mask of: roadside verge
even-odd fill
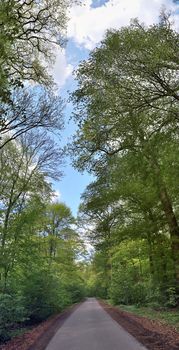
[[[149,350],[179,350],[179,334],[174,327],[166,325],[159,321],[149,319],[145,317],[139,316],[132,313],[121,310],[117,307],[112,306],[101,300],[98,300],[100,304],[109,315],[120,325],[127,331],[132,335],[142,344]]]
[[[82,304],[78,303],[69,307],[58,315],[52,316],[35,327],[31,330],[21,335],[14,338],[8,342],[4,344],[0,345],[0,350],[44,350],[50,341],[57,331],[63,324],[68,317]]]

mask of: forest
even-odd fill
[[[64,101],[56,92],[56,87],[49,67],[53,66],[55,59],[55,46],[64,47],[69,8],[76,1],[40,0],[2,0],[0,6],[0,121],[0,343],[13,337],[15,325],[37,323],[82,300],[87,296],[94,296],[119,305],[141,305],[153,307],[177,308],[179,297],[179,194],[178,189],[179,167],[178,147],[179,139],[178,129],[179,119],[179,62],[178,49],[179,35],[172,24],[168,13],[162,11],[158,23],[148,26],[134,19],[131,24],[120,29],[108,30],[100,44],[90,52],[89,58],[81,62],[75,73],[76,87],[69,98],[73,106],[73,119],[77,129],[72,142],[63,147],[59,146],[65,125]],[[94,178],[82,195],[77,218],[73,217],[71,209],[64,203],[56,200],[53,184],[61,179],[66,156],[71,158],[74,168],[81,172],[88,171]],[[90,258],[85,242],[94,247]]]
[[[80,272],[79,261],[84,252],[84,245],[77,231],[77,225],[69,207],[65,204],[55,200],[55,192],[52,186],[52,181],[58,181],[62,175],[62,165],[64,161],[64,151],[59,146],[57,141],[64,126],[63,110],[63,101],[56,93],[54,83],[47,68],[54,60],[53,54],[54,46],[58,44],[63,48],[69,2],[47,1],[43,0],[38,2],[34,1],[5,0],[0,2],[0,22],[3,29],[0,35],[0,80],[1,84],[0,99],[1,106],[0,127],[1,136],[0,145],[0,311],[0,340],[5,341],[13,335],[14,330],[13,326],[25,322],[38,322],[80,300],[84,294],[84,285]]]
[[[179,292],[179,255],[178,192],[177,188],[178,178],[178,104],[179,98],[178,89],[178,33],[172,29],[169,18],[164,13],[160,19],[159,24],[147,27],[134,20],[130,26],[117,30],[109,30],[100,46],[91,52],[90,59],[80,64],[77,73],[78,87],[72,96],[75,106],[74,117],[79,126],[71,149],[75,155],[74,164],[80,171],[86,169],[95,175],[95,180],[88,186],[83,194],[79,212],[79,220],[86,225],[90,222],[89,234],[96,250],[92,264],[90,286],[94,292],[104,298],[110,298],[114,303],[133,304],[147,303],[173,306],[177,304]]]

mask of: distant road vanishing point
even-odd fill
[[[89,298],[83,303],[73,312],[59,329],[46,348],[46,350],[145,350],[147,349],[143,346],[133,337],[114,321],[103,309],[95,298]]]

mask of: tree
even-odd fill
[[[177,76],[178,72],[177,49],[178,33],[172,29],[167,17],[163,16],[159,24],[146,28],[135,21],[131,25],[120,30],[109,31],[100,46],[92,52],[88,61],[82,63],[77,72],[78,87],[72,96],[76,106],[76,112],[74,116],[79,125],[72,148],[74,164],[79,170],[87,169],[99,177],[103,172],[108,173],[108,166],[117,155],[123,155],[132,153],[144,158],[146,166],[153,179],[155,190],[163,210],[170,234],[173,257],[175,264],[177,286],[179,282],[179,227],[174,202],[163,171],[163,165],[166,159],[162,159],[161,144],[168,150],[178,143],[177,133],[178,113],[178,89]],[[175,173],[176,161],[173,167]],[[133,174],[135,175],[135,168]]]
[[[1,221],[0,234],[1,242],[0,246],[1,254],[1,265],[3,272],[4,287],[6,288],[6,284],[9,271],[13,264],[15,257],[12,253],[12,247],[18,242],[18,236],[21,231],[18,222],[22,212],[33,194],[35,193],[45,200],[46,196],[50,196],[51,190],[50,185],[44,180],[48,177],[46,176],[57,179],[62,174],[58,168],[62,159],[62,152],[60,149],[56,149],[53,141],[49,139],[45,133],[38,134],[30,133],[22,136],[18,143],[14,141],[5,146],[1,151],[1,191],[0,195],[1,211]],[[16,255],[18,253],[14,250]]]
[[[61,98],[54,95],[50,92],[46,90],[38,88],[30,89],[25,88],[20,90],[16,90],[12,92],[12,99],[11,104],[7,103],[1,103],[1,114],[2,118],[0,122],[0,133],[1,137],[0,142],[0,149],[6,145],[9,141],[14,140],[23,134],[33,129],[41,129],[43,128],[49,131],[58,133],[63,127],[63,120],[62,116],[63,104]]]
[[[70,230],[70,227],[74,221],[69,208],[62,203],[51,203],[49,202],[44,204],[40,211],[35,216],[40,218],[35,221],[33,232],[27,222],[27,217],[25,221],[26,229],[26,237],[30,228],[29,237],[25,242],[21,242],[21,257],[17,265],[21,272],[19,281],[25,300],[25,304],[31,319],[41,320],[47,317],[51,314],[61,310],[66,306],[74,302],[78,302],[83,295],[83,281],[81,281],[76,261],[79,239],[77,232]],[[29,251],[29,245],[31,250],[30,257],[27,256]],[[17,266],[14,272],[16,277]],[[33,199],[32,204],[35,204]],[[26,272],[24,275],[24,268]],[[25,260],[22,266],[24,258]]]
[[[61,175],[60,167],[63,153],[45,132],[35,132],[30,131],[20,136],[17,140],[6,143],[0,152],[0,164],[1,168],[0,179],[1,186],[0,199],[0,307],[2,311],[0,319],[0,340],[8,340],[11,336],[11,328],[16,326],[28,318],[32,321],[40,321],[55,313],[59,312],[68,305],[79,301],[84,295],[84,282],[81,276],[77,261],[81,248],[81,241],[74,225],[75,221],[69,208],[64,203],[52,203],[54,193],[49,179],[58,180]]]
[[[34,0],[23,1],[15,0],[2,0],[0,6],[0,21],[1,25],[0,44],[0,81],[1,83],[0,98],[5,101],[9,101],[10,97],[10,90],[15,87],[22,86],[25,80],[31,80],[46,85],[52,84],[52,78],[47,71],[48,64],[53,62],[55,57],[54,55],[55,47],[59,46],[62,47],[64,43],[64,38],[67,19],[67,11],[72,2],[65,0],[60,2],[56,0],[41,0],[37,2]]]
[[[48,246],[48,251],[47,255],[49,256],[50,260],[54,259],[59,256],[58,255],[61,244],[63,247],[63,242],[67,243],[66,247],[67,249],[68,242],[71,241],[72,237],[75,234],[72,230],[72,226],[75,222],[75,221],[72,215],[71,211],[65,204],[56,202],[58,203],[56,203],[50,204],[47,208],[45,215],[46,215],[47,221],[47,225],[46,225],[44,234],[46,235],[47,233],[48,242],[49,248]],[[70,260],[70,255],[69,258]],[[63,262],[63,257],[62,260]]]

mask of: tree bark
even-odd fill
[[[149,265],[150,267],[150,274],[153,281],[154,278],[155,271],[153,257],[152,247],[152,243],[151,234],[149,233],[147,234],[148,250]]]
[[[158,190],[159,195],[166,221],[168,225],[170,235],[171,239],[171,247],[173,260],[174,262],[176,289],[179,290],[179,227],[173,208],[172,202],[167,190],[166,186],[162,178],[161,171],[160,173],[160,168],[156,160],[152,159],[152,163],[156,179],[156,183]]]

